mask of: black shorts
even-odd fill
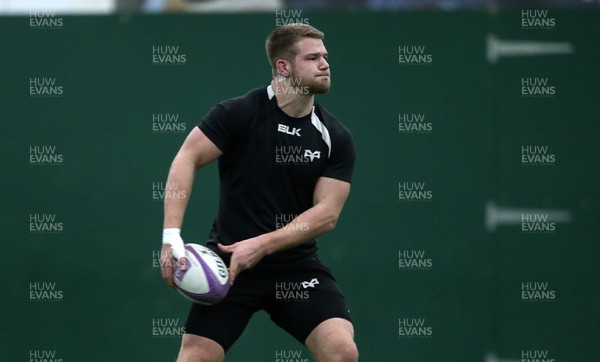
[[[330,318],[341,318],[351,321],[346,302],[329,270],[316,257],[307,262],[279,267],[257,267],[241,272],[224,300],[212,306],[193,304],[188,316],[185,327],[186,333],[202,336],[218,342],[226,352],[243,332],[253,314],[260,310],[266,311],[274,322],[303,344],[308,336],[317,325]]]

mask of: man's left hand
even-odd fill
[[[230,284],[233,284],[238,274],[243,271],[254,267],[266,254],[262,243],[258,237],[256,237],[237,242],[231,245],[223,245],[219,243],[218,246],[220,250],[226,253],[232,253],[229,270],[229,274]]]

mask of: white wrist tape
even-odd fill
[[[180,228],[164,228],[163,231],[163,244],[170,244],[172,248],[172,253],[174,258],[178,259],[185,256],[185,251],[184,242],[180,235]]]

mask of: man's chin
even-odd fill
[[[309,89],[309,91],[313,94],[322,94],[327,93],[330,89],[330,84],[329,82],[326,84],[313,84]]]

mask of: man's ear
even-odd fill
[[[290,74],[290,65],[288,61],[284,59],[278,59],[275,64],[277,75],[280,77],[288,77]]]

